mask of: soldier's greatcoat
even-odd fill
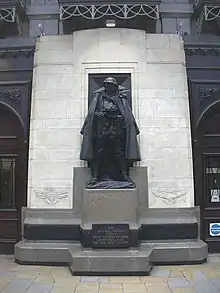
[[[125,159],[130,162],[141,161],[140,151],[137,139],[137,135],[139,134],[139,130],[134,117],[131,110],[128,99],[127,95],[127,91],[124,87],[118,86],[118,94],[112,97],[113,101],[121,113],[124,119],[125,131],[125,151],[124,149]],[[92,135],[94,120],[94,115],[96,111],[98,103],[105,93],[104,87],[94,92],[90,105],[86,119],[81,130],[81,134],[83,135],[83,139],[81,148],[80,159],[83,160],[90,161],[94,158],[93,139],[93,135]]]

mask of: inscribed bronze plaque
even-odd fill
[[[95,248],[126,248],[130,247],[130,237],[129,233],[130,233],[128,224],[93,224],[92,227],[92,247]]]

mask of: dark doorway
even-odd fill
[[[198,195],[198,190],[200,195],[197,200],[201,208],[202,226],[202,235],[204,240],[208,243],[209,252],[220,252],[220,113],[220,102],[216,102],[208,106],[199,120],[197,127],[198,141],[198,146],[196,150],[197,153],[195,158],[197,166],[196,171],[196,184],[200,184],[200,186],[196,186]]]
[[[13,253],[14,245],[20,238],[20,217],[21,207],[26,205],[26,194],[25,190],[26,186],[26,165],[24,137],[24,130],[22,121],[16,112],[6,104],[0,103],[0,253],[8,254]]]
[[[191,120],[191,126],[193,153],[195,192],[195,205],[200,206],[201,214],[201,238],[208,243],[208,248],[210,252],[220,252],[220,203],[219,198],[220,180],[220,174],[219,170],[220,164],[220,54],[220,38],[216,36],[202,34],[197,36],[190,35],[184,37],[184,42],[189,90],[189,96]]]
[[[94,91],[102,87],[103,87],[103,83],[105,79],[105,78],[110,77],[110,76],[115,78],[120,86],[122,86],[128,89],[130,92],[129,96],[128,96],[131,107],[132,107],[131,88],[131,74],[123,73],[105,73],[101,74],[89,74],[89,102],[87,103],[90,103],[90,100]]]

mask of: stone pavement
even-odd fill
[[[67,267],[54,267],[32,266],[21,266],[14,263],[12,256],[0,256],[0,292],[5,293],[85,293],[172,293],[220,293],[220,255],[210,255],[207,264],[188,266],[160,266],[154,267],[150,275],[145,277],[86,277],[76,277],[71,275]]]

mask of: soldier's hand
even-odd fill
[[[105,115],[105,113],[103,112],[95,112],[95,115],[99,118],[103,118]]]

